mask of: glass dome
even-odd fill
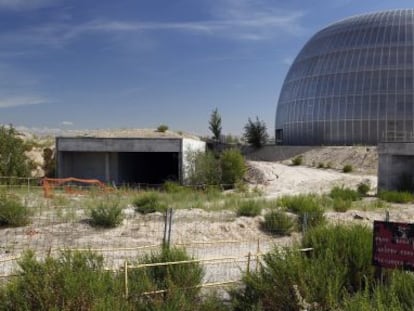
[[[309,40],[297,56],[286,77],[281,91],[276,113],[276,142],[288,145],[327,145],[376,144],[385,137],[396,137],[402,133],[413,133],[414,104],[414,9],[403,9],[351,17],[328,26],[317,33]]]

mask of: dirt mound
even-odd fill
[[[378,155],[376,146],[364,147],[366,146],[342,146],[338,147],[324,147],[308,151],[302,154],[303,160],[303,164],[307,166],[318,167],[325,167],[341,170],[346,165],[351,165],[354,171],[366,174],[376,174],[378,166]],[[292,158],[281,162],[287,164],[292,163]]]
[[[267,171],[262,169],[255,164],[254,162],[249,161],[248,160],[246,164],[247,166],[247,170],[243,179],[247,182],[251,184],[266,185],[275,180],[275,179],[279,177],[271,171]]]
[[[261,171],[263,175],[273,177],[272,181],[269,177],[266,183],[263,183],[263,191],[266,197],[276,197],[287,194],[292,195],[308,193],[325,193],[330,191],[333,186],[342,186],[356,188],[359,183],[364,182],[368,182],[371,186],[372,191],[375,191],[377,183],[377,177],[373,175],[354,173],[350,174],[342,173],[341,171],[332,169],[319,169],[311,167],[299,166],[291,166],[280,163],[276,163],[259,161],[252,161],[248,163],[257,171]]]
[[[352,165],[354,171],[364,174],[376,174],[378,165],[378,155],[376,146],[285,146],[269,145],[257,150],[245,150],[247,159],[255,161],[261,161],[280,162],[286,164],[291,164],[293,159],[298,156],[303,156],[303,165],[315,167],[322,166],[326,168],[341,169],[347,164]]]

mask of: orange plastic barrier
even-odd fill
[[[94,185],[98,187],[105,192],[107,192],[111,189],[102,182],[96,179],[82,179],[71,177],[67,178],[43,178],[42,183],[44,195],[45,198],[53,198],[53,188],[57,186],[61,186],[67,183],[74,182],[90,185]],[[64,188],[66,193],[76,194],[81,192],[73,190],[70,186]]]

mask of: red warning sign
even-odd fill
[[[374,221],[373,248],[372,261],[373,265],[385,268],[397,268],[414,271],[414,224],[380,221]]]

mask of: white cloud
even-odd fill
[[[37,9],[45,7],[53,6],[60,2],[59,0],[0,0],[0,9],[13,10],[26,10]]]
[[[281,11],[260,6],[254,7],[242,0],[243,5],[231,0],[222,0],[227,3],[219,11],[218,6],[214,6],[211,10],[210,18],[203,20],[168,22],[159,21],[153,22],[131,20],[127,21],[119,20],[97,19],[75,25],[70,21],[52,22],[38,26],[0,34],[0,39],[4,46],[19,47],[18,51],[28,50],[27,47],[42,46],[60,48],[86,35],[95,34],[103,34],[114,37],[120,34],[127,34],[141,37],[145,32],[166,31],[171,31],[209,36],[213,36],[236,40],[253,41],[271,39],[282,34],[299,35],[305,32],[300,22],[304,12],[296,11]],[[0,0],[0,9],[2,4],[12,2],[11,0]],[[19,3],[25,1],[19,0]]]
[[[152,22],[118,21],[96,21],[86,24],[80,26],[67,33],[66,37],[68,38],[88,32],[130,32],[159,31],[175,31],[197,33],[203,35],[207,35],[225,37],[242,40],[262,40],[278,36],[282,33],[287,33],[295,35],[302,33],[302,28],[299,23],[300,18],[304,15],[300,12],[292,12],[281,14],[258,14],[254,16],[247,16],[240,18],[219,19],[203,21],[177,22]]]
[[[62,121],[61,124],[65,126],[72,126],[75,124],[73,122],[69,121]]]
[[[31,105],[46,103],[49,101],[45,99],[40,97],[34,96],[12,96],[10,97],[6,97],[0,98],[0,108],[4,108],[20,106]]]

